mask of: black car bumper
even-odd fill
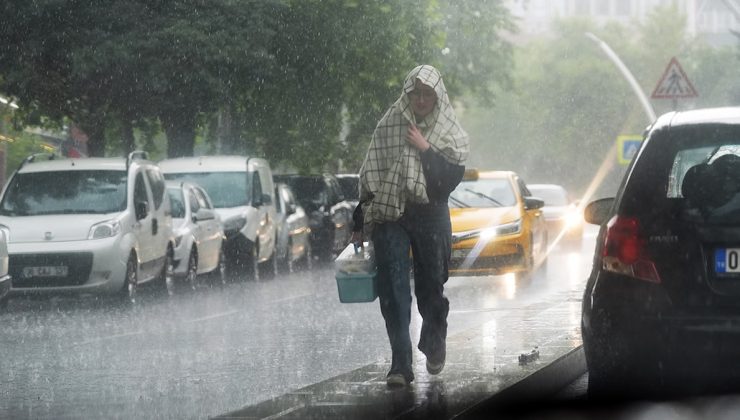
[[[582,332],[585,353],[589,369],[595,377],[607,378],[621,391],[628,389],[636,392],[643,383],[647,387],[661,386],[672,393],[679,390],[693,391],[740,389],[740,364],[737,359],[740,354],[740,313],[713,313],[711,309],[689,313],[677,309],[659,285],[616,275],[601,273],[599,294],[585,294],[582,321]]]

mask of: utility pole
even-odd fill
[[[655,112],[646,95],[630,71],[614,51],[602,40],[592,33],[588,32],[584,35],[592,40],[601,48],[617,67],[628,82],[637,96],[641,103],[648,119],[648,123],[652,123],[656,118]]]

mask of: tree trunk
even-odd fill
[[[234,154],[239,153],[240,149],[238,142],[240,136],[237,121],[237,113],[233,104],[229,102],[219,113],[219,123],[218,134],[219,152],[223,154]]]
[[[83,126],[83,131],[88,135],[87,150],[87,155],[90,157],[105,157],[105,143],[104,126],[101,124],[92,124]]]
[[[175,112],[159,115],[167,137],[167,157],[171,158],[178,157],[193,156],[194,152],[195,131],[196,121],[196,113],[185,110],[178,110],[181,112]]]
[[[133,125],[130,119],[124,117],[121,123],[122,149],[123,156],[129,156],[127,155],[136,149],[135,138],[134,134]]]

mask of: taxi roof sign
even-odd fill
[[[670,61],[663,75],[652,93],[651,97],[655,99],[670,99],[698,97],[697,92],[689,80],[686,74],[674,56]]]

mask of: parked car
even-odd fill
[[[173,254],[172,227],[169,198],[165,192],[165,182],[156,164],[146,160],[144,152],[134,152],[127,158],[59,159],[34,155],[27,158],[11,177],[0,201],[0,228],[8,239],[9,269],[12,280],[11,296],[21,294],[42,294],[66,292],[94,292],[119,294],[126,300],[134,301],[138,285],[157,280],[164,287],[171,282]]]
[[[9,274],[9,260],[7,244],[7,238],[4,232],[0,229],[0,306],[4,305],[7,301],[7,297],[11,288],[11,278]]]
[[[271,168],[267,161],[260,158],[241,156],[202,156],[162,160],[159,164],[168,180],[188,181],[201,186],[208,194],[223,223],[226,240],[225,252],[228,266],[239,272],[246,272],[249,277],[257,279],[260,275],[260,264],[273,274],[277,271],[276,249],[277,235],[274,187]]]
[[[359,201],[359,174],[337,174],[336,177],[339,183],[345,198],[352,208],[354,209],[357,205]]]
[[[305,211],[297,202],[292,191],[288,185],[281,183],[277,183],[275,195],[277,202],[277,226],[278,233],[277,248],[279,264],[292,272],[295,261],[304,260],[306,264],[306,268],[311,268],[311,247],[309,238],[310,234],[309,220]]]
[[[516,173],[508,171],[498,171],[480,172],[476,170],[467,170],[462,181],[449,197],[450,215],[452,226],[452,252],[450,268],[453,273],[467,275],[480,275],[514,273],[525,278],[540,264],[545,261],[548,239],[542,208],[545,204],[542,200],[532,197],[524,182]]]
[[[354,209],[345,199],[340,186],[335,176],[328,174],[321,175],[276,175],[274,180],[289,185],[296,196],[297,201],[305,210],[309,218],[311,252],[322,260],[327,261],[340,252],[349,242],[351,234],[352,213]]]
[[[572,200],[564,187],[560,185],[552,184],[528,184],[527,187],[534,197],[542,199],[545,204],[542,209],[548,230],[548,237],[550,241],[557,240],[564,240],[571,243],[580,243],[582,239],[584,222],[582,213],[579,208],[578,201]]]
[[[222,223],[207,194],[200,186],[184,181],[166,181],[167,191],[171,204],[173,223],[174,245],[174,275],[183,279],[193,289],[197,286],[198,275],[215,272],[219,277],[219,281],[223,283],[225,279],[225,255],[223,248],[225,237]]]
[[[582,302],[582,332],[589,375],[589,393],[593,398],[620,396],[648,398],[740,389],[740,365],[736,362],[740,349],[740,167],[740,107],[670,112],[658,118],[648,129],[641,146],[623,179],[616,197],[592,201],[585,209],[585,220],[600,226],[593,266]]]

